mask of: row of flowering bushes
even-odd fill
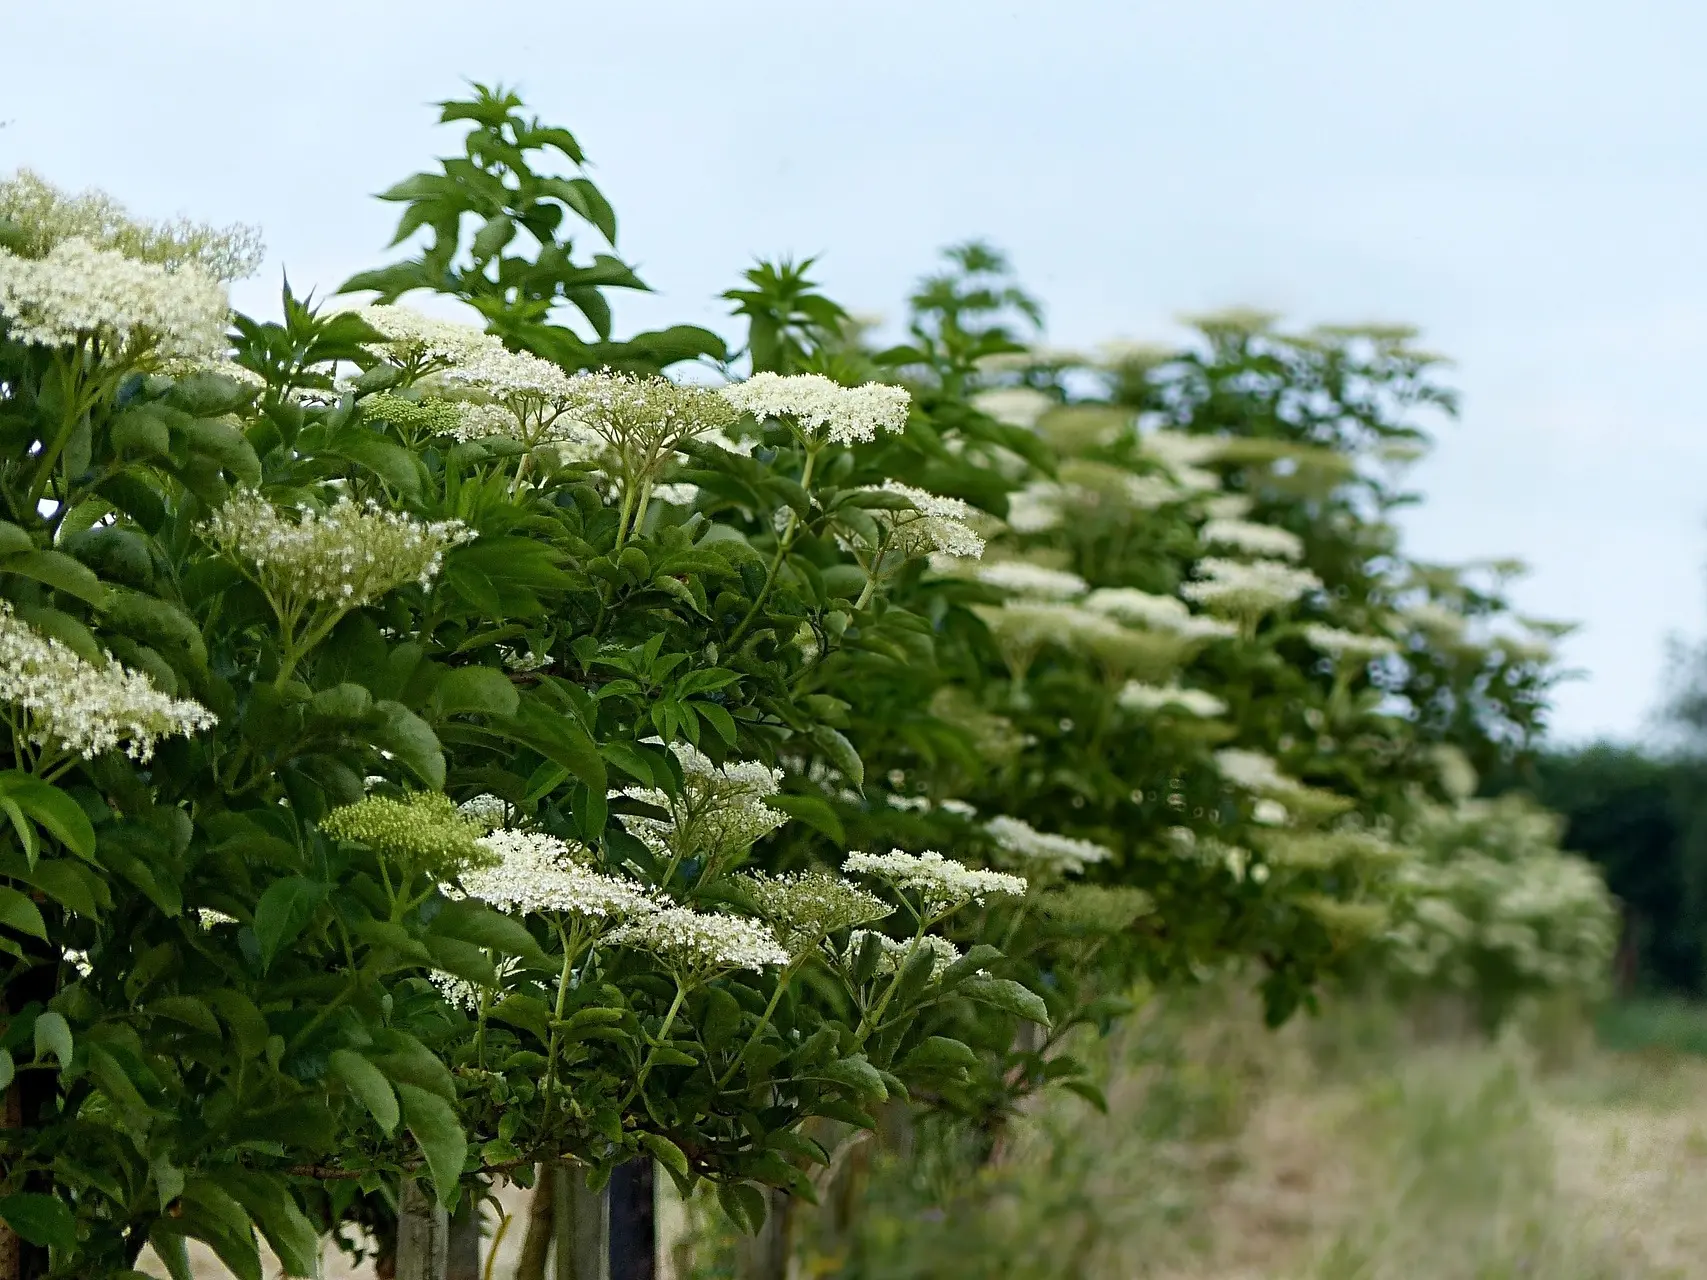
[[[292,1273],[311,1274],[324,1233],[385,1222],[420,1184],[444,1206],[573,1162],[598,1186],[627,1160],[653,1158],[685,1189],[709,1180],[735,1220],[757,1229],[774,1194],[812,1195],[812,1172],[888,1099],[970,1122],[991,1141],[1025,1095],[1053,1081],[1099,1099],[1061,1043],[1072,1027],[1111,1024],[1134,976],[1177,982],[1232,958],[1256,963],[1275,1021],[1338,969],[1376,954],[1408,855],[1394,835],[1440,787],[1439,747],[1486,762],[1535,732],[1550,677],[1544,626],[1513,630],[1498,585],[1404,559],[1386,515],[1402,499],[1391,469],[1420,437],[1408,410],[1443,398],[1401,333],[1280,334],[1256,319],[1211,323],[1196,351],[1078,356],[1027,345],[1035,307],[987,250],[966,248],[915,297],[908,342],[881,350],[793,264],[760,265],[728,296],[748,332],[742,351],[690,326],[613,340],[607,291],[641,284],[612,251],[577,256],[569,232],[615,244],[615,219],[570,134],[523,117],[515,98],[483,91],[443,112],[468,128],[463,153],[389,190],[417,255],[345,283],[371,305],[318,310],[285,291],[278,320],[229,316],[224,285],[258,264],[249,232],[137,221],[103,196],[68,196],[26,173],[0,185],[0,687],[9,723],[0,888],[5,1263],[16,1276],[131,1274],[146,1244],[181,1278],[192,1238],[258,1280],[257,1231]],[[564,1221],[533,1214],[521,1274],[539,1277]],[[466,303],[467,324],[397,305],[419,290]]]

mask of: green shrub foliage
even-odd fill
[[[1255,317],[1209,321],[1190,352],[1073,356],[1028,344],[1041,311],[989,248],[964,246],[915,295],[907,343],[881,350],[793,263],[760,264],[728,296],[748,335],[742,353],[689,326],[614,340],[606,289],[642,287],[614,251],[616,220],[569,133],[525,118],[513,96],[484,90],[442,113],[467,129],[464,153],[387,191],[418,254],[346,282],[378,302],[329,310],[284,292],[278,319],[227,318],[223,282],[254,265],[249,232],[135,222],[104,197],[68,197],[23,174],[0,194],[0,695],[10,715],[0,913],[6,1003],[0,1072],[13,1097],[0,1214],[53,1275],[123,1274],[147,1242],[183,1278],[186,1240],[205,1240],[237,1275],[258,1278],[257,1231],[292,1271],[310,1271],[317,1235],[420,1177],[446,1202],[571,1157],[602,1181],[619,1162],[649,1153],[685,1187],[709,1179],[736,1220],[756,1226],[770,1186],[808,1196],[825,1139],[891,1098],[995,1127],[1023,1095],[1054,1080],[1097,1098],[1059,1042],[1070,1027],[1112,1023],[1133,976],[1178,981],[1235,957],[1257,964],[1274,1021],[1382,933],[1401,850],[1375,833],[1437,779],[1433,746],[1509,755],[1537,728],[1550,666],[1536,637],[1485,631],[1505,613],[1499,582],[1407,562],[1387,521],[1412,407],[1448,401],[1403,333],[1284,333]],[[420,290],[462,301],[473,324],[435,319],[398,304]],[[660,377],[686,360],[719,377]]]

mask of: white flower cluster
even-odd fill
[[[1275,760],[1263,753],[1246,749],[1229,748],[1214,752],[1214,761],[1221,775],[1229,781],[1246,790],[1259,793],[1266,792],[1295,793],[1301,789],[1301,783],[1280,772]]]
[[[875,509],[870,513],[875,521],[889,532],[889,545],[904,555],[915,556],[936,552],[960,558],[976,558],[982,555],[985,541],[965,523],[973,516],[972,508],[962,500],[942,496],[889,479],[876,491],[900,496],[912,504],[912,510]]]
[[[720,766],[690,744],[676,741],[669,746],[683,770],[683,786],[674,798],[659,789],[632,787],[613,793],[667,811],[668,819],[628,813],[618,816],[628,831],[660,856],[682,860],[698,857],[720,858],[742,851],[787,821],[787,815],[763,803],[781,788],[782,772],[755,761],[729,761]]]
[[[883,934],[866,930],[856,930],[851,935],[842,957],[844,964],[850,967],[855,963],[868,937],[876,937],[880,950],[876,972],[880,975],[896,972],[918,949],[932,954],[932,981],[940,979],[948,968],[962,958],[962,953],[949,939],[928,933],[915,940],[897,940]]]
[[[62,242],[79,238],[100,249],[118,252],[131,260],[170,267],[193,266],[216,279],[229,282],[254,275],[264,254],[257,229],[240,224],[218,228],[183,220],[149,221],[136,219],[112,196],[94,189],[73,195],[51,184],[29,169],[20,169],[11,177],[0,181],[0,221],[11,224],[9,231],[18,238],[13,247],[25,257],[41,258]]]
[[[384,343],[371,344],[372,353],[400,364],[434,368],[471,363],[486,355],[507,354],[500,340],[469,324],[432,317],[405,307],[385,304],[373,304],[354,309],[354,313],[384,336]]]
[[[1079,874],[1087,865],[1105,861],[1113,855],[1109,849],[1095,842],[1037,830],[1021,819],[1000,814],[985,823],[985,829],[999,848],[1024,864],[1031,864],[1051,873],[1066,875]]]
[[[161,356],[212,360],[225,348],[229,306],[224,284],[192,264],[173,268],[132,259],[79,238],[59,242],[41,260],[22,258],[0,248],[0,314],[13,340],[32,345],[70,346],[90,337],[119,346],[135,340],[152,342]]]
[[[29,740],[89,759],[125,743],[125,753],[135,760],[149,760],[160,737],[195,734],[218,723],[213,713],[194,701],[170,697],[154,687],[143,673],[129,670],[110,657],[103,667],[88,662],[59,640],[41,635],[16,616],[9,602],[0,601],[0,700],[23,712],[23,730]]]
[[[831,933],[886,918],[894,908],[862,888],[824,872],[771,875],[758,871],[737,878],[756,915],[770,925],[783,945],[793,954],[800,955]]]
[[[1304,637],[1310,645],[1336,659],[1347,659],[1361,663],[1396,652],[1398,645],[1388,637],[1360,634],[1319,624],[1310,624],[1304,628]]]
[[[1194,716],[1209,718],[1221,715],[1227,710],[1226,702],[1203,690],[1176,686],[1158,686],[1136,681],[1128,681],[1117,696],[1118,705],[1127,710],[1147,712],[1175,709]]]
[[[1246,617],[1257,616],[1295,601],[1307,592],[1321,588],[1322,581],[1313,573],[1271,561],[1243,562],[1208,556],[1197,565],[1203,577],[1180,587],[1183,595],[1213,610]]]
[[[658,909],[636,918],[608,934],[606,941],[611,945],[650,952],[683,977],[700,979],[718,971],[730,969],[760,969],[768,965],[787,964],[791,956],[764,924],[733,915],[698,912],[679,906]]]
[[[1401,610],[1399,615],[1414,627],[1435,636],[1452,639],[1461,635],[1467,627],[1466,616],[1447,605],[1432,601],[1423,601]]]
[[[1202,505],[1207,516],[1212,520],[1241,520],[1248,515],[1254,505],[1253,499],[1246,494],[1220,494],[1203,500]]]
[[[438,988],[447,1003],[472,1011],[480,1007],[483,990],[474,983],[443,971],[435,970],[428,975],[429,980]],[[492,992],[500,991],[505,981],[520,969],[520,961],[514,957],[506,957],[495,966],[495,985],[485,990]]]
[[[841,869],[846,873],[867,875],[901,889],[918,893],[930,912],[938,914],[971,901],[981,902],[990,894],[1023,895],[1026,889],[1026,880],[1020,876],[989,870],[971,869],[934,851],[914,855],[896,848],[887,854],[849,852]]]
[[[475,822],[488,831],[504,825],[509,818],[509,805],[501,798],[490,793],[482,793],[458,805],[456,810],[463,816]]]
[[[969,402],[973,408],[1002,423],[1027,429],[1035,428],[1042,416],[1057,406],[1057,402],[1042,391],[1027,387],[990,388],[972,396]]]
[[[1039,533],[1058,527],[1063,521],[1062,501],[1065,495],[1062,486],[1049,481],[1035,481],[1009,495],[1006,523],[1017,533]]]
[[[1178,630],[1189,622],[1191,616],[1184,602],[1174,597],[1158,595],[1133,588],[1099,588],[1091,593],[1083,603],[1087,609],[1126,622],[1166,630]]]
[[[1559,849],[1560,821],[1519,796],[1424,808],[1409,835],[1414,854],[1399,867],[1397,921],[1387,938],[1396,967],[1410,977],[1471,991],[1494,1005],[1537,990],[1572,988],[1593,992],[1604,984],[1618,933],[1618,911],[1597,869]]]
[[[1089,587],[1084,579],[1075,574],[1022,561],[1008,561],[981,566],[975,575],[979,581],[1023,597],[1044,600],[1067,600],[1083,595]]]
[[[911,395],[903,388],[874,382],[848,389],[818,374],[784,375],[762,371],[743,382],[728,384],[720,392],[736,410],[758,419],[777,418],[791,421],[805,437],[846,445],[874,441],[880,429],[899,434],[905,427]]]
[[[303,505],[293,522],[256,491],[233,495],[202,526],[206,535],[222,552],[252,566],[261,585],[274,595],[275,603],[292,609],[313,601],[359,608],[412,579],[426,589],[439,572],[446,551],[477,536],[458,520],[423,522],[402,513],[382,509],[372,501],[360,505],[345,495],[323,512]]]
[[[1211,518],[1201,529],[1200,536],[1207,545],[1231,547],[1238,551],[1251,555],[1296,560],[1302,556],[1304,549],[1303,540],[1289,531],[1271,525],[1233,518]]]
[[[591,869],[575,856],[579,852],[561,840],[545,834],[500,828],[478,839],[476,843],[492,856],[491,863],[463,870],[459,875],[460,891],[501,911],[519,914],[548,913],[572,914],[595,920],[621,921],[658,910],[658,902],[643,884],[625,877],[606,875]]]

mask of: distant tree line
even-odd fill
[[[1627,993],[1707,995],[1707,644],[1676,651],[1673,689],[1662,719],[1668,741],[1663,745],[1607,742],[1537,754],[1488,777],[1485,791],[1526,790],[1567,819],[1564,846],[1590,858],[1603,868],[1609,885],[1622,904],[1624,927],[1617,965],[1618,988]]]

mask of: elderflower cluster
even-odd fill
[[[1209,718],[1221,715],[1228,709],[1225,702],[1207,691],[1174,685],[1158,686],[1130,680],[1121,690],[1117,697],[1118,705],[1127,710],[1143,712],[1153,712],[1173,709],[1195,716]]]
[[[999,848],[1016,860],[1056,874],[1071,875],[1080,873],[1088,865],[1105,861],[1112,856],[1111,851],[1104,846],[1091,841],[1038,831],[1023,820],[1007,815],[999,815],[985,823],[985,830]]]
[[[1230,748],[1214,752],[1214,761],[1222,776],[1237,786],[1252,792],[1295,792],[1301,787],[1300,783],[1280,772],[1274,760],[1265,754],[1250,750]]]
[[[1305,639],[1313,647],[1337,659],[1346,659],[1361,663],[1398,651],[1396,643],[1388,637],[1361,634],[1318,624],[1310,624],[1304,628]]]
[[[990,870],[971,869],[930,849],[916,856],[896,848],[887,854],[849,852],[841,868],[845,873],[866,875],[885,882],[900,890],[917,892],[930,914],[938,915],[971,901],[981,902],[990,894],[1024,895],[1027,883],[1023,877]]]
[[[1064,494],[1062,485],[1047,481],[1035,481],[1008,496],[1007,525],[1017,533],[1039,533],[1058,527],[1063,519],[1061,505]]]
[[[1224,450],[1227,442],[1219,437],[1189,434],[1165,429],[1158,429],[1144,434],[1139,438],[1143,449],[1162,462],[1177,474],[1183,469],[1189,469],[1217,458]]]
[[[440,570],[445,552],[477,536],[458,520],[423,522],[370,501],[362,505],[343,495],[326,511],[300,506],[297,521],[284,516],[256,491],[233,495],[202,526],[206,535],[223,553],[252,566],[260,585],[274,596],[274,602],[293,609],[311,601],[350,607],[362,606],[411,580],[428,588]]]
[[[477,842],[484,828],[455,805],[447,796],[437,792],[419,792],[398,799],[371,795],[353,804],[333,809],[319,824],[320,830],[329,837],[364,844],[381,855],[447,874],[457,868],[483,860],[483,851]]]
[[[979,581],[1024,597],[1043,600],[1068,600],[1083,595],[1089,587],[1084,579],[1075,574],[1022,561],[1008,561],[981,566],[975,575]]]
[[[22,733],[36,744],[90,759],[123,743],[126,755],[143,762],[151,758],[159,738],[177,735],[188,736],[217,724],[215,715],[195,701],[173,698],[155,688],[143,673],[130,670],[109,657],[104,666],[88,662],[58,639],[41,635],[14,614],[11,604],[0,600],[0,699],[22,713]]]
[[[1321,580],[1313,573],[1271,561],[1243,562],[1209,556],[1199,562],[1200,580],[1186,583],[1180,588],[1183,595],[1214,610],[1240,615],[1257,616],[1295,601],[1306,593],[1322,586]]]
[[[154,343],[159,356],[213,360],[227,345],[228,301],[224,284],[194,265],[171,267],[131,259],[117,251],[99,248],[82,238],[60,241],[40,260],[27,259],[0,248],[0,315],[14,341],[41,346],[71,346],[88,339],[121,346],[133,340]]]
[[[1044,392],[1030,387],[1008,387],[990,389],[976,393],[969,401],[972,407],[1001,423],[1032,430],[1044,414],[1057,406],[1057,402]]]
[[[1304,548],[1303,540],[1295,534],[1275,526],[1234,518],[1212,518],[1202,526],[1200,536],[1207,545],[1231,547],[1248,555],[1297,560],[1302,556]]]
[[[818,944],[823,938],[842,929],[868,924],[891,915],[893,907],[862,888],[825,872],[772,875],[756,871],[736,878],[755,915],[769,924],[784,947],[797,957]]]
[[[876,491],[900,496],[912,504],[911,510],[876,509],[869,514],[889,534],[889,546],[908,557],[937,552],[960,558],[976,558],[982,555],[985,541],[965,523],[972,515],[972,509],[962,500],[938,495],[889,479]]]
[[[1178,629],[1188,622],[1191,616],[1186,605],[1177,598],[1149,593],[1135,588],[1100,588],[1092,592],[1083,603],[1086,609],[1130,623],[1166,630]]]
[[[681,906],[661,908],[638,917],[607,935],[607,944],[649,952],[682,977],[702,979],[715,972],[731,969],[756,969],[789,963],[790,955],[763,924],[737,916],[718,913],[701,913]]]
[[[881,429],[897,434],[905,428],[911,397],[904,388],[874,382],[848,389],[818,374],[782,375],[767,371],[721,388],[721,394],[738,412],[752,415],[756,419],[776,418],[790,421],[806,438],[847,445],[873,441]]]
[[[627,830],[659,856],[681,860],[702,856],[716,859],[738,853],[787,822],[787,815],[763,803],[780,789],[783,773],[755,761],[729,761],[719,766],[690,744],[675,741],[669,745],[683,771],[683,785],[674,797],[654,788],[630,787],[614,794],[666,811],[667,818],[632,813],[618,815]]]
[[[479,826],[481,831],[485,832],[504,825],[509,818],[510,806],[503,799],[490,793],[482,793],[458,805],[458,812]]]
[[[439,970],[429,973],[428,978],[437,987],[448,1004],[472,1011],[479,1010],[484,995],[502,989],[504,983],[520,969],[521,963],[517,957],[504,957],[494,968],[495,984],[490,987],[483,987],[452,974]]]
[[[73,195],[51,184],[30,169],[20,169],[11,177],[0,181],[0,223],[9,224],[9,234],[18,237],[12,246],[24,257],[41,259],[62,243],[77,238],[103,250],[115,251],[132,260],[173,268],[191,265],[217,280],[228,282],[252,276],[260,264],[263,252],[257,229],[241,224],[218,228],[181,219],[148,222],[134,218],[114,197],[94,189]]]
[[[354,313],[383,336],[383,341],[368,346],[371,353],[399,364],[430,367],[468,364],[487,354],[504,351],[501,341],[473,325],[432,317],[405,307],[388,304],[373,304],[354,309]]]
[[[919,951],[928,952],[932,958],[931,981],[940,980],[947,969],[962,958],[962,952],[949,940],[934,934],[926,934],[916,939],[897,940],[881,933],[861,929],[852,933],[842,956],[843,963],[850,968],[855,964],[868,938],[876,938],[879,949],[876,975],[890,974],[900,969]]]
[[[602,874],[585,864],[590,852],[546,834],[499,828],[476,841],[489,858],[485,863],[460,872],[458,888],[446,888],[447,897],[473,897],[501,911],[523,915],[538,913],[571,914],[597,920],[618,921],[643,916],[658,909],[658,902],[643,884],[625,877]]]
[[[1037,909],[1045,916],[1058,924],[1097,933],[1118,933],[1130,926],[1136,920],[1152,912],[1155,906],[1153,898],[1143,890],[1134,887],[1074,884],[1041,894],[1035,900]]]
[[[408,399],[386,392],[368,397],[359,403],[364,420],[389,422],[408,436],[423,439],[436,436],[456,435],[460,438],[465,420],[464,411],[468,406],[441,399]]]

